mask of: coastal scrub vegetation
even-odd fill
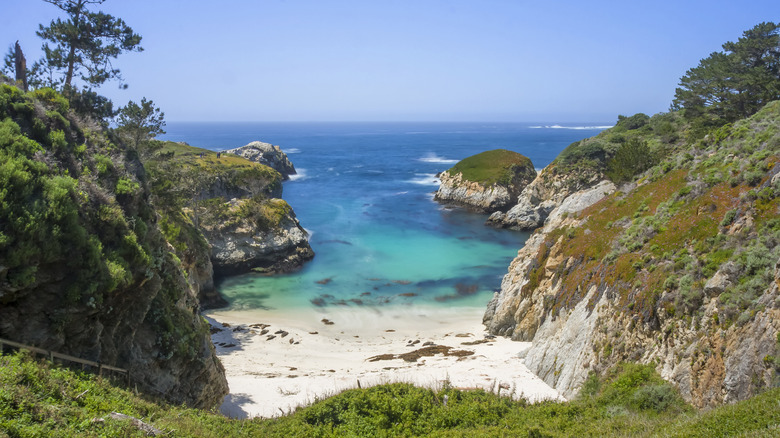
[[[737,356],[746,357],[730,339],[747,339],[762,347],[748,362],[755,365],[738,376],[748,396],[780,385],[776,357],[780,356],[780,346],[773,341],[779,300],[777,291],[780,248],[780,101],[776,92],[780,77],[780,39],[777,24],[763,23],[746,32],[740,41],[723,45],[728,53],[716,54],[683,77],[673,112],[663,114],[620,117],[616,125],[591,138],[571,144],[540,176],[572,191],[588,188],[607,178],[617,185],[617,191],[580,212],[568,216],[561,227],[545,231],[544,238],[526,272],[522,297],[544,295],[544,319],[564,316],[586,298],[589,311],[606,302],[611,313],[597,320],[590,367],[604,371],[623,361],[666,359],[664,367],[690,366],[686,397],[701,406],[719,404],[729,397],[711,389],[723,381],[708,377],[723,370]],[[699,77],[701,87],[727,81],[724,89],[696,89],[696,93],[722,93],[697,100],[691,97],[692,77],[706,73],[720,77],[711,81]]]
[[[212,412],[173,405],[145,397],[111,384],[109,380],[58,366],[47,361],[39,360],[24,351],[0,356],[0,431],[7,436],[85,436],[147,436],[129,421],[110,417],[113,411],[135,418],[159,430],[162,434],[181,437],[302,436],[318,437],[341,436],[497,436],[544,437],[595,436],[690,436],[714,437],[735,435],[772,436],[780,423],[780,388],[768,391],[747,401],[700,412],[685,403],[672,385],[660,378],[650,365],[621,364],[604,376],[590,375],[577,399],[567,402],[546,401],[534,404],[481,390],[462,390],[450,387],[445,382],[437,389],[418,388],[408,384],[398,383],[346,391],[273,419],[233,420]]]
[[[507,185],[512,184],[516,174],[525,174],[529,172],[535,172],[530,159],[522,155],[515,152],[503,149],[497,149],[480,153],[464,159],[447,171],[453,175],[458,173],[462,174],[463,179],[470,181],[479,183],[486,187],[495,184]]]

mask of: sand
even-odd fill
[[[278,416],[349,389],[386,383],[405,382],[429,388],[441,388],[446,383],[457,388],[480,388],[516,398],[523,397],[531,401],[562,399],[559,394],[526,368],[521,357],[530,344],[487,335],[481,322],[483,308],[443,308],[405,307],[381,308],[304,309],[284,311],[207,311],[218,355],[225,368],[230,391],[220,410],[226,415],[237,418]],[[397,355],[418,352],[402,358]],[[434,356],[419,356],[427,352]]]

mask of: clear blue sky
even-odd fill
[[[145,96],[162,108],[169,121],[482,121],[612,122],[618,114],[666,112],[680,77],[703,58],[761,21],[780,21],[780,1],[665,0],[649,1],[401,0],[109,0],[97,8],[124,19],[143,39],[144,52],[121,55],[115,63],[131,87],[120,91],[115,83],[106,83],[100,91],[120,105]],[[18,39],[30,62],[40,56],[41,41],[35,34],[39,23],[48,23],[60,10],[40,0],[0,0],[0,47],[4,51]]]

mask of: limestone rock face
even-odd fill
[[[268,274],[291,272],[300,268],[304,262],[312,259],[314,254],[308,242],[308,234],[301,226],[293,212],[289,210],[277,225],[259,227],[246,220],[225,224],[214,223],[201,225],[204,235],[211,245],[211,258],[216,276],[220,277],[247,273],[252,271]],[[237,208],[245,201],[235,199],[230,202]]]
[[[507,187],[496,184],[486,187],[476,182],[464,180],[461,173],[457,173],[453,175],[446,171],[439,174],[441,185],[433,197],[437,201],[451,203],[466,207],[470,209],[482,212],[491,212],[503,209],[510,205],[512,201],[512,195]]]
[[[284,180],[288,180],[290,175],[295,175],[296,171],[292,163],[278,145],[274,145],[258,141],[254,141],[246,145],[238,148],[223,151],[227,153],[238,155],[251,161],[260,163],[268,166],[274,169],[280,173]]]
[[[547,233],[557,228],[577,224],[578,220],[568,215],[580,211],[597,202],[615,190],[615,185],[608,181],[602,181],[594,187],[574,193],[567,197],[549,214],[544,227],[530,237],[510,265],[508,272],[503,278],[500,291],[496,293],[489,304],[483,320],[492,333],[510,337],[515,340],[528,341],[533,339],[544,315],[544,296],[554,295],[554,289],[547,290],[542,294],[522,294],[522,288],[528,281],[528,275],[535,266],[538,251],[545,240]],[[560,259],[558,252],[559,245],[555,245],[550,249],[545,268],[552,272],[562,263],[567,262]]]
[[[593,187],[603,180],[603,176],[596,172],[586,172],[577,175],[571,174],[559,174],[555,165],[546,166],[522,191],[513,206],[504,212],[498,211],[493,213],[488,219],[487,224],[498,227],[525,230],[533,230],[542,226],[550,213],[572,193]]]
[[[730,262],[725,264],[708,280],[704,286],[704,290],[709,297],[724,292],[727,287],[733,284],[736,279],[735,276],[735,268],[734,263]]]

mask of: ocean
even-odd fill
[[[217,286],[230,305],[229,310],[309,311],[313,309],[384,308],[389,306],[484,307],[499,286],[510,262],[527,238],[529,233],[491,228],[484,225],[487,216],[440,205],[432,200],[438,184],[436,174],[447,169],[463,158],[487,150],[501,148],[516,151],[530,158],[538,170],[548,165],[569,143],[598,134],[607,124],[473,123],[168,123],[163,140],[183,141],[193,146],[217,150],[239,147],[256,140],[279,145],[299,172],[283,185],[284,199],[292,206],[302,226],[308,231],[315,258],[299,271],[290,274],[268,277],[252,274],[230,277]]]

